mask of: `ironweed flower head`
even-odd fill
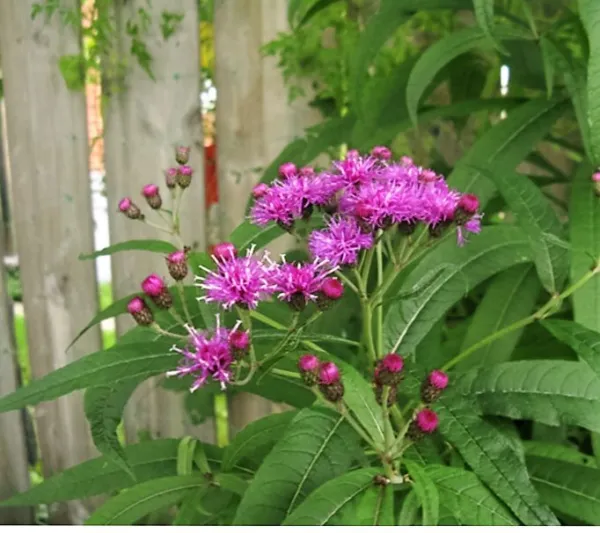
[[[295,164],[290,162],[283,163],[279,168],[278,171],[279,176],[283,179],[286,179],[297,174],[298,170]]]
[[[188,187],[191,183],[193,173],[193,169],[187,165],[181,165],[178,169],[176,181],[180,188],[184,189]]]
[[[164,171],[165,177],[165,181],[166,185],[169,189],[173,189],[176,187],[177,183],[178,169],[174,167],[168,169]]]
[[[159,187],[154,184],[149,184],[144,186],[142,190],[142,194],[145,198],[149,206],[153,209],[159,209],[162,205],[162,199],[159,192]]]
[[[318,375],[319,389],[328,401],[335,403],[342,399],[344,393],[344,386],[341,379],[341,374],[338,367],[332,362],[323,362],[319,369]]]
[[[179,250],[169,254],[166,258],[167,267],[172,278],[177,281],[183,280],[187,276],[188,272],[188,268],[186,254],[185,250]]]
[[[444,389],[448,386],[449,378],[447,374],[440,370],[433,370],[424,381],[421,387],[421,399],[426,404],[430,404],[436,401],[441,395]]]
[[[142,281],[141,286],[143,291],[147,296],[152,297],[156,297],[160,295],[166,288],[165,282],[161,277],[156,274],[151,274]]]
[[[150,308],[146,304],[142,297],[134,297],[128,302],[127,309],[129,313],[139,325],[144,326],[148,326],[154,322],[153,314]]]
[[[298,368],[305,384],[310,387],[315,386],[319,380],[319,375],[320,361],[314,354],[303,354],[298,361]]]
[[[188,163],[190,154],[190,147],[188,146],[178,146],[176,149],[175,154],[175,158],[178,164],[182,165],[186,165]]]
[[[256,199],[263,197],[267,192],[269,190],[269,186],[265,183],[259,183],[253,187],[252,192],[253,197]]]
[[[230,260],[236,258],[238,254],[236,247],[232,243],[228,242],[223,242],[216,244],[211,247],[211,254],[213,258],[217,263]]]
[[[424,408],[417,413],[415,420],[418,427],[422,432],[427,433],[433,433],[437,428],[439,424],[439,419],[437,414],[433,410],[426,408]]]
[[[143,220],[144,216],[138,206],[132,201],[130,197],[124,197],[119,201],[118,206],[119,211],[124,214],[128,218],[134,220],[138,219]]]
[[[371,151],[371,156],[381,160],[387,161],[387,160],[391,159],[392,154],[390,149],[385,146],[375,146]]]

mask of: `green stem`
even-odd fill
[[[174,234],[172,230],[159,225],[152,222],[144,218],[143,223],[144,223],[149,226],[173,236]]]
[[[182,339],[186,339],[189,337],[186,335],[176,334],[166,330],[162,328],[155,322],[151,325],[151,329],[162,335],[168,336],[174,338],[176,338],[180,340]]]
[[[382,407],[384,423],[384,427],[385,449],[386,453],[390,451],[392,444],[394,440],[393,429],[390,421],[389,414],[389,410],[388,403],[389,397],[391,390],[389,386],[385,386],[382,396]]]
[[[285,370],[276,368],[272,368],[274,369],[271,369],[271,373],[284,377],[289,377],[295,379],[301,379],[301,377],[299,373]]]
[[[367,350],[370,362],[374,364],[377,359],[377,354],[373,338],[372,326],[373,318],[372,308],[369,302],[363,299],[361,302],[363,318],[363,342]]]
[[[185,298],[185,293],[183,285],[179,280],[176,284],[181,299],[185,317],[190,326],[194,325],[193,324],[191,316]]]
[[[339,411],[352,428],[360,435],[363,440],[368,443],[371,448],[376,449],[375,445],[371,438],[368,436],[366,432],[362,427],[359,422],[355,421],[351,414],[348,410],[345,404],[339,404]]]
[[[358,295],[360,296],[361,295],[361,291],[347,276],[343,274],[338,270],[335,274],[336,275],[349,287]]]
[[[253,343],[250,343],[249,352],[249,371],[247,377],[240,381],[236,380],[235,385],[240,386],[244,385],[250,382],[256,370],[257,366],[256,356]],[[245,330],[250,334],[251,334],[252,325],[251,321],[250,314],[247,310],[240,309],[238,306],[237,309],[238,315],[240,319]]]
[[[249,312],[251,316],[262,323],[270,326],[275,329],[280,330],[286,330],[287,328],[282,324],[259,312],[255,310]]]
[[[219,393],[214,396],[214,402],[213,406],[215,414],[215,429],[217,445],[222,448],[228,446],[229,442],[229,432],[228,399],[226,393]]]
[[[375,339],[376,352],[381,358],[383,350],[383,306],[379,300],[375,303],[376,307],[376,317],[375,324],[376,326]],[[378,287],[382,285],[383,277],[383,261],[382,244],[378,243],[376,252],[377,256],[377,285]]]

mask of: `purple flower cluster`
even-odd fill
[[[176,370],[167,372],[167,376],[176,376],[181,377],[190,375],[195,378],[190,390],[192,392],[203,386],[209,378],[220,383],[223,390],[232,379],[232,365],[236,359],[236,353],[248,349],[250,341],[247,332],[239,330],[239,323],[231,330],[220,326],[218,315],[217,317],[217,326],[213,332],[200,332],[187,325],[189,336],[189,343],[184,349],[173,346],[172,350],[181,354],[183,358]]]

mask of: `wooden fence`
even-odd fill
[[[60,56],[81,53],[79,33],[64,27],[59,18],[30,18],[34,0],[1,0],[0,5],[0,46],[6,109],[5,157],[23,290],[23,301],[32,378],[38,378],[84,355],[102,349],[100,327],[91,328],[68,352],[66,348],[99,307],[94,262],[77,260],[79,253],[94,249],[89,172],[90,145],[87,130],[85,93],[68,90],[58,67]],[[183,204],[183,239],[205,248],[208,234],[204,199],[202,118],[201,114],[197,0],[131,0],[115,3],[113,14],[117,29],[114,53],[128,61],[125,80],[104,75],[102,88],[108,96],[103,107],[104,151],[111,242],[156,236],[146,226],[129,222],[115,210],[119,197],[137,193],[146,182],[162,182],[162,170],[171,165],[175,144],[191,144],[195,180]],[[224,237],[242,219],[246,194],[260,175],[253,169],[264,168],[287,143],[315,118],[305,106],[288,106],[285,87],[273,60],[262,59],[258,48],[286,28],[287,0],[238,0],[215,3],[215,35],[218,100],[217,129],[221,223],[217,233]],[[35,441],[30,440],[29,455],[37,446],[44,476],[49,476],[97,455],[91,441],[80,394],[73,394],[28,411],[35,423]],[[127,442],[136,441],[141,430],[155,437],[195,435],[209,441],[214,439],[213,423],[192,427],[182,406],[182,397],[160,387],[152,380],[136,391],[125,412]],[[29,486],[28,450],[25,435],[25,412],[0,414],[0,500]],[[11,310],[0,260],[0,396],[20,386]],[[150,272],[164,270],[163,260],[144,253],[125,253],[112,256],[112,290],[116,300],[138,290],[140,279]],[[129,40],[124,21],[142,5],[151,10],[152,24],[144,38],[152,58],[153,81],[129,55]],[[272,406],[258,399],[238,396],[230,408],[233,431],[271,410]],[[52,509],[52,523],[82,523],[94,503],[75,501]],[[161,34],[159,19],[164,10],[186,14],[176,33],[166,41]],[[0,509],[0,523],[32,523],[32,509]],[[117,334],[133,327],[133,321],[125,315],[116,319]],[[0,228],[0,258],[4,257],[4,228]],[[63,0],[64,4],[79,5],[77,0]]]

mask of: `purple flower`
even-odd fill
[[[220,327],[219,317],[217,315],[217,326],[213,332],[200,332],[187,325],[190,336],[188,345],[182,349],[175,346],[171,350],[182,354],[183,358],[176,370],[167,372],[167,376],[175,376],[182,377],[191,374],[195,379],[189,391],[193,392],[204,385],[209,378],[221,383],[221,389],[225,388],[232,378],[231,366],[234,361],[233,347],[231,341],[236,334],[240,324],[239,321],[232,330]]]
[[[337,216],[330,219],[326,229],[312,232],[309,238],[309,249],[314,258],[319,260],[328,262],[333,267],[340,265],[353,265],[357,263],[359,253],[363,250],[373,247],[374,242],[372,234],[362,232],[356,220],[351,218],[344,218]]]
[[[256,200],[250,212],[250,218],[253,223],[259,226],[265,226],[273,222],[287,229],[292,227],[295,220],[301,217],[303,208],[303,199],[302,194],[290,187],[284,187],[282,182],[276,181],[265,191],[261,191],[261,195]]]
[[[466,236],[464,233],[465,231],[470,233],[479,234],[481,230],[481,222],[482,214],[476,214],[469,220],[462,225],[457,225],[457,243],[460,248],[467,242]]]
[[[333,165],[337,175],[341,178],[341,182],[346,186],[369,182],[372,179],[380,172],[382,168],[385,168],[377,157],[370,156],[364,157],[360,156],[356,150],[350,150],[345,159],[340,161],[334,162]]]
[[[426,433],[430,433],[434,432],[437,428],[439,423],[439,419],[436,413],[430,409],[424,408],[417,413],[415,421],[417,426],[422,432]]]
[[[260,301],[269,298],[275,288],[270,280],[272,267],[252,256],[254,248],[250,248],[245,257],[222,258],[212,257],[217,263],[217,271],[211,271],[206,268],[202,267],[208,274],[203,278],[196,278],[202,282],[197,285],[206,290],[206,295],[199,299],[209,303],[216,302],[222,305],[226,309],[230,309],[234,304],[245,308],[254,309]]]

